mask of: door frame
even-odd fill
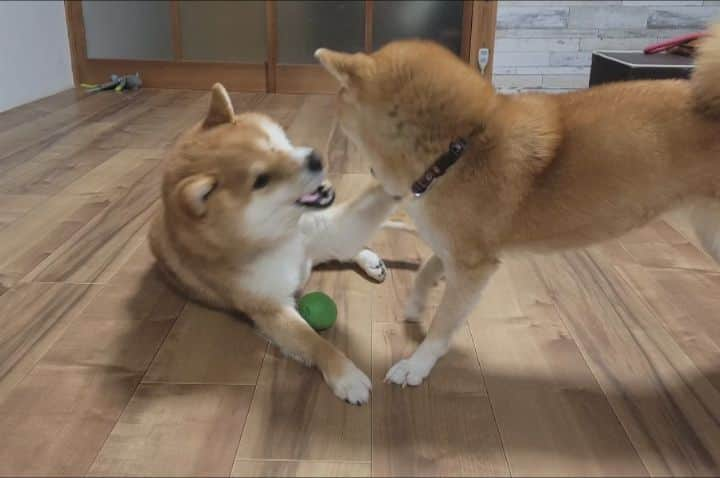
[[[146,87],[161,88],[207,89],[219,79],[231,91],[282,93],[334,93],[337,89],[336,81],[319,65],[285,65],[277,63],[277,12],[275,0],[266,0],[266,61],[261,64],[247,64],[232,62],[191,61],[183,59],[182,51],[180,13],[177,0],[169,2],[174,60],[91,59],[87,57],[86,42],[81,0],[65,0],[66,15],[73,73],[76,87],[83,83],[98,83],[106,81],[112,73],[142,72],[143,83]],[[490,48],[490,62],[486,68],[486,75],[491,75],[497,15],[497,0],[463,0],[461,58],[476,66],[478,48]],[[372,21],[373,15],[373,0],[364,0],[365,8],[364,43],[366,53],[372,51],[373,37]]]

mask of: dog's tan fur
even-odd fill
[[[703,201],[695,216],[701,236],[711,252],[720,257],[720,143],[720,25],[701,49],[692,81],[642,81],[608,85],[563,95],[524,94],[508,96],[497,94],[483,77],[444,48],[424,41],[403,41],[390,44],[371,55],[339,53],[320,48],[315,57],[340,81],[339,112],[342,128],[365,155],[380,182],[390,194],[408,196],[411,186],[456,137],[466,138],[470,145],[460,160],[420,199],[408,199],[407,208],[422,237],[432,246],[435,254],[420,272],[406,310],[408,318],[416,319],[423,310],[427,290],[443,272],[447,279],[446,293],[426,338],[411,357],[396,364],[386,376],[392,382],[415,385],[421,382],[447,349],[452,332],[463,323],[504,251],[518,249],[544,251],[581,246],[619,235],[642,224],[663,211],[695,198]]]
[[[294,203],[295,198],[314,189],[322,180],[322,173],[307,168],[310,149],[293,147],[277,124],[266,116],[254,113],[235,115],[229,98],[221,84],[213,88],[210,108],[204,121],[182,135],[167,156],[162,191],[162,208],[151,227],[150,244],[161,268],[172,283],[192,298],[213,307],[244,312],[262,332],[288,354],[305,363],[317,366],[333,390],[339,397],[356,404],[368,400],[370,380],[334,346],[310,328],[295,309],[294,294],[304,285],[313,264],[330,259],[353,259],[378,281],[384,279],[384,266],[374,253],[361,247],[397,203],[377,184],[353,201],[320,211],[305,210]],[[253,185],[262,174],[272,178],[266,187],[255,189]]]

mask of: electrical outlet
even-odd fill
[[[478,51],[478,65],[480,69],[482,74],[484,74],[486,68],[489,62],[490,56],[490,50],[487,48],[480,48]]]

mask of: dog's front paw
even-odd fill
[[[382,259],[378,257],[377,262],[374,264],[364,269],[367,274],[373,279],[379,283],[383,283],[386,278],[387,274],[387,269],[385,264]]]
[[[368,249],[365,249],[356,255],[356,262],[368,276],[377,282],[382,283],[385,279],[387,275],[387,270],[385,265],[381,258],[374,252]]]
[[[401,360],[390,368],[385,378],[385,382],[389,382],[400,385],[404,387],[407,385],[414,386],[419,386],[429,374],[435,362],[434,360],[415,356]]]
[[[368,402],[371,388],[371,381],[362,371],[355,366],[352,362],[348,361],[345,365],[342,373],[338,376],[327,380],[335,395],[353,405],[361,405]]]

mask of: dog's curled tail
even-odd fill
[[[699,49],[695,64],[695,68],[691,78],[691,82],[696,109],[702,114],[720,120],[720,23],[711,26],[709,36],[703,39]]]

